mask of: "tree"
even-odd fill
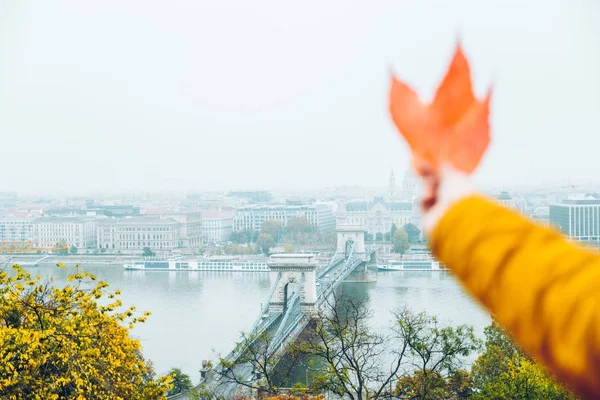
[[[237,245],[226,245],[228,246],[224,246],[223,251],[224,254],[229,255],[237,255],[241,254],[242,250],[241,251],[241,246]]]
[[[434,400],[450,400],[469,399],[473,394],[472,385],[472,381],[468,372],[464,370],[459,370],[453,371],[446,377],[440,372],[428,370],[416,370],[412,375],[408,375],[403,377],[398,380],[394,394],[396,396],[403,399]]]
[[[167,393],[168,396],[170,396],[183,392],[187,391],[193,387],[190,377],[186,374],[182,372],[180,368],[173,368],[169,371],[172,381],[172,387]]]
[[[275,246],[275,242],[273,238],[270,234],[265,233],[261,233],[258,238],[256,244],[257,246],[260,250],[262,252],[266,255],[268,255],[271,248]]]
[[[369,324],[372,313],[364,299],[355,294],[334,293],[325,300],[324,307],[316,311],[302,334],[288,348],[287,356],[279,359],[272,350],[273,342],[269,332],[253,336],[244,335],[233,351],[239,355],[232,362],[221,358],[219,364],[213,371],[221,376],[221,381],[228,385],[232,382],[251,391],[259,391],[268,395],[278,395],[281,387],[293,388],[293,395],[303,395],[328,391],[340,397],[358,400],[384,398],[412,393],[418,396],[401,398],[434,399],[434,395],[442,393],[449,399],[467,398],[471,394],[469,374],[460,369],[472,352],[478,350],[481,344],[474,336],[473,328],[463,325],[452,327],[441,326],[435,317],[413,313],[405,308],[396,310],[390,335],[371,329]],[[307,387],[300,383],[291,381],[294,371],[300,364],[307,368]],[[417,367],[414,374],[406,376],[405,371]]]
[[[301,216],[299,217],[290,218],[287,223],[286,231],[291,232],[296,232],[309,233],[314,231],[314,227],[310,225],[306,217]]]
[[[234,243],[241,244],[245,244],[249,243],[254,242],[257,240],[258,236],[259,233],[257,231],[249,230],[243,230],[241,231],[232,232],[232,233],[230,237],[230,241]]]
[[[325,300],[326,304],[325,308],[318,311],[309,324],[309,337],[296,345],[294,351],[316,359],[315,364],[321,366],[319,374],[315,374],[312,385],[312,391],[317,393],[327,390],[345,398],[356,399],[388,398],[393,395],[392,386],[401,380],[406,369],[410,366],[416,366],[423,376],[420,384],[414,385],[414,390],[426,399],[430,388],[440,376],[444,378],[464,364],[464,359],[479,348],[480,344],[474,335],[473,328],[462,325],[457,327],[441,327],[436,318],[421,314],[412,313],[406,308],[397,310],[394,314],[394,324],[390,335],[385,335],[370,328],[369,324],[372,313],[366,305],[366,300],[353,296],[333,293],[331,297]],[[396,391],[403,390],[403,384]]]
[[[319,243],[330,246],[333,248],[335,248],[337,241],[337,233],[335,232],[329,232],[325,231],[327,232],[318,232],[319,238]]]
[[[100,253],[104,254],[105,252],[106,254],[107,249],[103,247],[100,249]]]
[[[248,246],[236,245],[226,245],[228,246],[221,247],[218,249],[222,249],[223,254],[230,255],[247,255],[254,254],[255,252],[253,248]]]
[[[229,239],[230,241],[237,244],[241,244],[246,243],[245,239],[245,235],[243,235],[243,231],[235,231],[231,233]]]
[[[473,327],[464,325],[441,327],[437,318],[424,313],[414,314],[407,307],[395,311],[395,318],[400,335],[406,342],[411,354],[413,365],[417,367],[417,379],[413,382],[419,399],[435,399],[442,392],[439,377],[443,378],[444,382],[451,379],[453,372],[463,366],[463,359],[481,348],[481,341],[475,337]]]
[[[277,243],[281,240],[283,232],[283,228],[282,224],[280,220],[267,220],[262,223],[260,233],[261,234],[266,234],[270,235],[273,240]],[[259,240],[260,236],[259,234]]]
[[[62,255],[67,255],[68,253],[68,249],[69,249],[68,245],[63,242],[64,241],[59,241],[55,246],[55,248],[58,250],[55,250],[56,253]]]
[[[438,372],[427,370],[417,370],[411,375],[404,376],[398,380],[394,394],[396,396],[403,399],[434,400],[442,400],[449,399],[450,395],[447,383],[443,376]],[[422,397],[424,392],[426,393],[426,397]]]
[[[290,243],[285,243],[284,246],[284,252],[287,253],[293,253],[294,251],[294,246]]]
[[[71,254],[76,254],[78,252],[78,248],[74,245],[72,245],[69,250]]]
[[[214,392],[210,390],[208,386],[204,382],[197,387],[191,389],[187,391],[186,395],[189,400],[214,400],[216,396]]]
[[[473,385],[476,393],[471,397],[476,400],[499,399],[550,399],[559,400],[576,399],[571,393],[550,378],[539,365],[534,362],[527,354],[515,346],[508,334],[494,321],[490,326],[485,328],[486,344],[485,351],[478,358],[472,368]]]
[[[407,223],[403,228],[405,232],[406,232],[408,236],[408,240],[410,244],[418,243],[420,238],[420,231],[415,225],[411,223]]]
[[[450,375],[447,379],[447,387],[452,399],[467,399],[471,397],[474,393],[473,388],[473,380],[471,374],[464,370],[455,370],[457,371],[452,371]]]
[[[397,227],[395,223],[393,223],[391,227],[390,233],[390,237],[394,237],[395,233],[397,229]]]
[[[239,352],[239,356],[233,361],[229,361],[225,359],[221,358],[218,366],[214,371],[221,376],[223,382],[235,383],[237,385],[252,391],[259,391],[268,395],[279,395],[279,387],[292,387],[294,383],[289,381],[292,376],[291,372],[298,364],[297,359],[293,357],[287,359],[287,362],[276,357],[272,350],[272,336],[269,332],[254,336],[242,333],[241,340],[237,343],[234,351]],[[276,382],[276,373],[281,378],[278,386]],[[248,376],[244,376],[244,371],[253,371]],[[277,371],[274,370],[277,365]]]
[[[397,229],[392,239],[392,243],[394,252],[398,252],[399,253],[404,254],[410,247],[407,234],[403,229]]]
[[[296,217],[288,219],[287,225],[285,229],[287,239],[303,244],[307,244],[314,240],[315,242],[319,235],[314,226],[310,225],[308,220],[302,216],[300,217]]]
[[[14,274],[0,271],[0,389],[4,398],[79,399],[93,394],[95,399],[163,399],[170,386],[170,377],[155,378],[151,364],[145,361],[141,353],[140,341],[129,337],[130,331],[136,323],[144,322],[150,313],[136,314],[134,306],[121,311],[120,291],[107,291],[108,284],[102,281],[95,283],[96,277],[76,266],[76,271],[68,276],[68,283],[64,286],[56,286],[51,279],[44,284],[17,265],[13,265]]]
[[[151,249],[150,247],[144,247],[143,250],[142,256],[145,257],[153,257],[155,254]]]

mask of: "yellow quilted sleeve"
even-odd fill
[[[453,205],[436,226],[430,238],[432,251],[440,261],[450,268],[470,293],[479,300],[530,354],[545,364],[553,374],[586,398],[600,398],[600,255],[569,242],[554,230],[539,226],[526,218],[481,196],[470,196]]]

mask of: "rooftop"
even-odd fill
[[[412,203],[408,202],[386,201],[381,197],[377,197],[372,201],[354,201],[346,203],[346,211],[367,211],[374,207],[375,205],[380,204],[390,211],[412,211]]]
[[[33,220],[32,223],[37,224],[63,223],[81,223],[95,221],[91,218],[75,217],[40,217]]]
[[[187,208],[169,208],[162,211],[161,214],[166,215],[181,215],[192,214],[196,214],[202,212],[197,208],[189,208],[185,207]]]
[[[277,204],[272,205],[250,205],[241,207],[237,210],[243,211],[246,210],[250,211],[251,210],[281,210],[279,209],[288,210],[296,210],[309,209],[313,209],[317,208],[317,205],[307,204],[297,205]]]
[[[32,213],[25,211],[14,211],[6,214],[0,215],[0,219],[25,220],[30,220],[36,217],[32,215]]]
[[[140,211],[140,213],[143,215],[157,215],[165,211],[165,209],[163,208],[145,208]]]
[[[507,191],[502,191],[497,197],[498,200],[511,200],[512,198]]]
[[[178,223],[174,220],[169,218],[160,218],[157,216],[140,216],[142,217],[137,217],[114,219],[104,220],[99,223],[106,225],[169,225],[174,225]]]
[[[234,214],[232,211],[205,211],[200,215],[202,215],[202,219],[223,219],[232,218]]]
[[[577,193],[568,195],[567,199],[563,200],[562,204],[575,205],[583,205],[587,204],[589,205],[596,204],[600,204],[600,200],[595,197],[588,194],[580,193]]]
[[[598,205],[600,204],[600,200],[598,199],[594,199],[576,200],[572,200],[566,199],[568,200],[563,200],[562,204],[564,205]],[[561,204],[555,204],[560,206]]]

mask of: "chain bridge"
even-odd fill
[[[376,250],[364,245],[364,230],[359,226],[348,225],[337,228],[337,250],[327,265],[317,269],[314,254],[278,254],[270,257],[269,265],[272,285],[268,296],[254,324],[247,332],[247,337],[256,339],[267,332],[270,336],[268,352],[276,358],[285,354],[286,345],[294,340],[305,328],[311,316],[332,292],[357,266],[368,261]],[[196,387],[203,385],[218,397],[231,398],[239,387],[235,382],[225,382],[218,370],[223,365],[216,365],[214,369],[202,371],[201,383]],[[249,382],[255,379],[253,367],[249,364],[236,365],[234,372],[237,377]],[[246,342],[238,345],[222,359],[233,364],[242,356],[250,343]],[[168,398],[171,400],[181,400],[190,398],[185,392]]]

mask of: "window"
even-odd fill
[[[159,268],[168,269],[169,267],[169,263],[166,261],[154,261],[150,262],[146,262],[145,265],[146,268],[154,269]]]

